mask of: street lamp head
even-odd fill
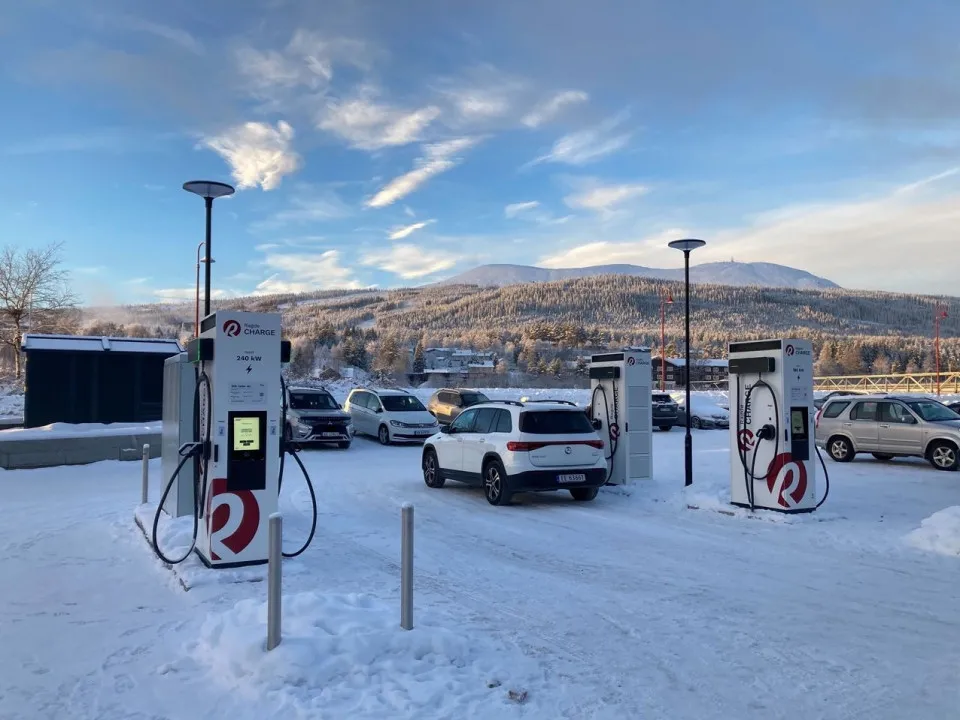
[[[215,181],[189,181],[183,184],[183,189],[207,199],[214,199],[234,194],[235,190],[231,185]]]
[[[672,241],[668,243],[668,247],[687,253],[704,246],[707,243],[701,239],[687,238]]]

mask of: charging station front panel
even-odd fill
[[[734,505],[790,512],[807,512],[816,508],[815,436],[811,429],[813,411],[813,355],[810,341],[798,339],[777,339],[734,343],[729,346],[729,364],[731,501]]]
[[[277,508],[280,443],[281,384],[281,318],[279,314],[219,311],[203,320],[201,339],[212,339],[212,348],[200,364],[200,371],[209,377],[212,408],[208,408],[205,389],[200,392],[201,428],[203,435],[209,412],[211,439],[207,487],[203,505],[197,551],[204,563],[218,568],[264,563],[268,560],[268,538],[267,519]]]

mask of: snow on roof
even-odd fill
[[[100,352],[107,351],[119,353],[153,353],[169,355],[177,354],[184,351],[178,341],[170,339],[130,338],[61,335],[27,334],[23,339],[21,347],[23,351],[43,350],[56,351],[81,351]]]

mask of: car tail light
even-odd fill
[[[820,419],[822,411],[822,408],[816,411],[814,421],[815,419],[815,428],[816,430],[819,426]]]
[[[575,441],[543,442],[508,441],[506,446],[508,451],[513,452],[530,452],[540,449],[544,447],[553,446],[587,445],[602,450],[604,447],[604,442],[598,438],[593,440]]]

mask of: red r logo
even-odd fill
[[[211,539],[211,559],[219,561],[224,554],[238,555],[252,542],[258,531],[260,522],[260,514],[259,503],[251,490],[227,491],[225,477],[212,480],[210,493],[207,500],[206,519]],[[220,552],[224,547],[228,553]]]
[[[791,509],[800,503],[807,490],[807,479],[805,465],[801,462],[795,461],[789,453],[782,453],[774,458],[769,467],[766,480],[768,489],[774,496],[778,504],[785,509]]]
[[[237,337],[241,331],[241,326],[238,321],[231,319],[224,322],[222,329],[224,333],[227,337]]]
[[[741,454],[749,450],[753,449],[755,442],[755,436],[752,430],[748,429],[743,429],[738,432],[738,443]]]

